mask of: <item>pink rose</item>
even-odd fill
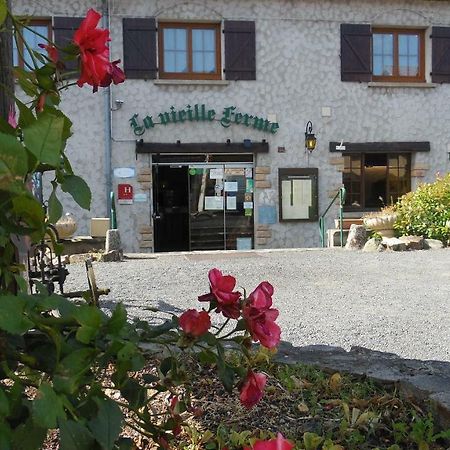
[[[211,301],[216,300],[218,304],[216,311],[218,312],[222,312],[225,317],[236,319],[240,317],[240,307],[239,300],[241,296],[241,293],[233,290],[236,284],[236,280],[233,276],[227,275],[224,276],[219,269],[213,268],[208,275],[210,283],[210,294],[206,294],[198,297],[199,301]]]
[[[242,405],[248,409],[252,408],[255,405],[260,401],[263,396],[264,389],[267,379],[266,375],[260,373],[256,373],[249,369],[247,376],[242,385],[240,389],[240,401]]]
[[[209,314],[205,311],[198,311],[194,309],[189,309],[182,314],[179,319],[179,324],[183,331],[187,334],[191,336],[197,337],[201,336],[207,332],[211,326],[211,320]]]
[[[272,440],[262,441],[256,441],[252,448],[246,447],[245,446],[244,450],[292,450],[294,447],[294,445],[284,438],[281,433],[278,433],[277,438]]]
[[[279,314],[278,309],[271,308],[272,304],[273,286],[267,282],[262,282],[257,287],[249,296],[247,301],[243,309],[243,316],[247,324],[248,329],[252,337],[255,342],[259,341],[265,348],[274,348],[279,344],[281,332],[280,328],[275,322]]]

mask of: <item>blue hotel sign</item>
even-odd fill
[[[142,119],[136,113],[129,119],[130,125],[135,135],[139,136],[143,135],[146,131],[152,129],[156,125],[162,125],[175,124],[187,122],[209,122],[218,121],[225,129],[235,124],[252,128],[264,132],[275,134],[279,128],[279,123],[272,122],[265,118],[238,111],[237,106],[228,106],[224,108],[219,118],[214,109],[208,109],[205,104],[195,104],[194,106],[188,105],[183,109],[176,110],[174,106],[171,106],[168,111],[157,114],[158,120],[154,120],[153,117],[148,115]]]

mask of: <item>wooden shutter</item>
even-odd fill
[[[255,28],[255,22],[251,21],[224,21],[225,48],[225,78],[228,80],[256,80],[256,51]]]
[[[341,24],[341,81],[352,81],[367,82],[372,80],[372,35],[370,25],[348,24]]]
[[[156,44],[156,22],[154,18],[123,18],[123,25],[124,69],[127,78],[136,79],[155,79],[157,75]]]
[[[54,37],[55,44],[59,47],[65,47],[71,43],[72,41],[75,30],[79,27],[83,19],[78,17],[54,17],[53,25]],[[78,59],[74,59],[65,62],[65,66],[67,71],[76,71],[78,68]],[[76,78],[78,77],[75,73],[72,78]]]
[[[432,82],[439,83],[450,83],[450,27],[432,27]]]

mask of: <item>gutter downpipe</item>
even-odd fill
[[[105,141],[104,150],[104,166],[105,186],[106,212],[105,217],[107,216],[111,218],[111,204],[112,182],[112,167],[111,163],[112,147],[112,122],[111,99],[111,88],[109,86],[103,89],[104,111],[104,137]],[[110,29],[109,0],[102,0],[102,24],[103,28]]]

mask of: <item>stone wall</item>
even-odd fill
[[[147,194],[147,202],[118,206],[118,221],[124,246],[127,251],[151,250],[151,158],[146,155],[135,156],[135,139],[128,122],[134,113],[144,116],[167,110],[171,105],[181,109],[188,104],[203,103],[220,113],[225,106],[236,105],[239,109],[263,116],[273,115],[281,126],[275,136],[238,126],[224,128],[215,123],[188,123],[155,127],[142,137],[148,142],[225,142],[228,138],[233,142],[268,140],[270,148],[269,154],[258,154],[255,163],[257,168],[268,168],[266,173],[256,171],[255,194],[255,238],[258,247],[310,247],[319,245],[318,223],[259,223],[260,207],[278,208],[278,168],[301,167],[319,167],[319,212],[323,211],[342,182],[340,154],[330,154],[328,146],[330,141],[366,142],[375,141],[431,141],[430,154],[417,154],[413,157],[412,178],[413,188],[421,181],[432,181],[436,172],[446,172],[450,169],[447,154],[449,146],[448,125],[450,121],[450,85],[440,85],[429,88],[373,87],[366,83],[340,82],[340,23],[353,23],[425,27],[450,24],[450,7],[447,2],[372,0],[334,0],[324,1],[302,0],[232,0],[225,2],[202,0],[194,3],[177,0],[111,0],[111,59],[122,59],[122,18],[127,17],[152,17],[175,20],[256,20],[257,81],[163,83],[159,81],[130,80],[112,88],[112,99],[124,100],[123,106],[112,113],[112,167],[136,167],[137,177],[131,180],[136,192]],[[83,174],[93,190],[93,206],[90,213],[83,212],[64,199],[65,209],[79,215],[81,234],[88,234],[88,218],[107,214],[104,157],[104,93],[91,94],[87,87],[80,91],[76,86],[65,97],[63,107],[74,122],[75,135],[69,141],[68,153],[74,163],[74,169]],[[100,8],[102,2],[83,0],[14,0],[15,13],[44,17],[55,15],[83,16],[89,6]],[[318,141],[316,150],[308,157],[304,151],[304,133],[307,120],[313,122]],[[336,207],[330,214],[329,225],[338,212]],[[277,147],[284,147],[285,152],[279,153]]]

